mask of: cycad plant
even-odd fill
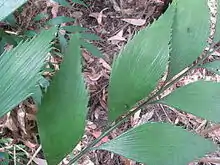
[[[108,99],[109,121],[103,134],[91,143],[72,159],[69,164],[77,162],[83,155],[92,150],[106,150],[123,156],[133,160],[151,165],[185,165],[191,161],[199,158],[207,153],[217,150],[217,145],[197,134],[188,131],[180,127],[171,124],[158,122],[154,123],[149,122],[128,130],[117,137],[104,144],[97,146],[101,139],[106,136],[136,112],[145,106],[151,104],[163,104],[195,115],[213,122],[220,122],[220,84],[216,82],[206,81],[198,81],[179,88],[164,97],[163,92],[192,70],[196,68],[205,68],[212,72],[219,74],[220,61],[216,61],[204,64],[204,60],[212,54],[217,49],[215,45],[220,39],[220,14],[218,11],[216,28],[213,42],[210,47],[207,42],[210,32],[210,15],[207,0],[174,0],[165,13],[148,27],[138,32],[126,45],[113,62],[112,71],[109,84],[108,93],[109,91]],[[37,120],[40,138],[43,149],[44,155],[49,165],[54,165],[59,163],[77,144],[81,139],[84,132],[86,116],[87,116],[88,93],[86,89],[81,71],[81,33],[73,33],[69,42],[60,69],[53,79],[46,93],[43,97],[37,116]],[[0,73],[1,77],[0,88],[0,111],[1,116],[5,114],[20,102],[31,95],[31,90],[37,82],[40,69],[43,65],[49,51],[51,42],[57,29],[52,27],[51,29],[44,31],[29,41],[25,41],[21,43],[15,48],[2,54],[0,58]],[[157,88],[159,80],[165,75],[163,74],[167,74],[165,82],[163,85]],[[6,15],[15,9],[9,7]],[[220,0],[217,0],[218,10],[220,6]],[[208,46],[208,50],[204,49]]]

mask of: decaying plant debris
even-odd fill
[[[99,136],[104,125],[107,121],[107,108],[106,104],[108,83],[113,55],[119,52],[125,43],[132,37],[135,32],[151,23],[153,19],[157,18],[165,11],[168,2],[160,0],[154,1],[150,0],[146,2],[142,0],[134,1],[135,0],[119,1],[114,0],[106,1],[97,0],[88,2],[88,8],[75,5],[70,9],[59,6],[55,3],[51,3],[44,1],[30,1],[26,6],[21,15],[17,14],[17,19],[21,28],[34,29],[35,25],[28,19],[35,16],[40,12],[48,13],[52,17],[59,15],[64,15],[74,17],[77,19],[78,24],[88,28],[94,33],[101,37],[103,41],[96,41],[94,42],[101,50],[104,54],[105,58],[101,59],[90,56],[89,52],[83,51],[83,71],[87,86],[90,92],[89,113],[87,120],[86,132],[82,141],[76,148],[73,153],[77,153],[81,151],[84,146]],[[21,150],[26,160],[17,160],[27,162],[30,160],[35,162],[44,161],[39,159],[42,155],[40,146],[37,140],[37,135],[35,114],[37,110],[31,98],[21,104],[12,112],[0,120],[2,137],[11,139],[7,146],[13,148],[19,148],[22,143],[26,148]],[[209,137],[215,142],[219,142],[220,136],[218,126],[189,114],[175,110],[169,111],[165,111],[166,107],[158,104],[158,106],[146,107],[146,109],[135,114],[128,123],[124,123],[121,127],[112,132],[110,136],[103,139],[103,143],[115,137],[127,129],[148,121],[164,121],[183,126],[190,130],[195,131]],[[131,165],[136,163],[127,159],[115,155],[105,151],[93,151],[80,160],[81,165],[90,164],[106,164],[111,165],[120,164]],[[210,79],[219,82],[220,77],[209,72],[204,69],[196,69],[191,73],[184,77],[168,90],[169,91],[199,79]],[[219,153],[214,153],[205,158],[201,159],[201,162],[219,164]],[[216,51],[209,60],[218,59],[220,55]],[[54,62],[59,63],[61,59],[57,58]],[[68,161],[68,157],[63,162],[65,165]],[[9,29],[16,32],[21,29]],[[0,152],[4,150],[4,148],[0,148]]]

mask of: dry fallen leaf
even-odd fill
[[[33,158],[33,161],[38,165],[48,165],[46,160],[44,159],[37,158]]]
[[[111,67],[106,61],[101,58],[100,57],[99,61],[102,65],[103,67],[109,71],[111,71]]]
[[[52,17],[53,18],[57,17],[59,6],[60,5],[52,0],[49,1],[46,1],[47,5],[47,7],[52,7],[51,11]]]
[[[96,138],[97,138],[103,133],[100,131],[91,131],[90,133]],[[105,137],[101,139],[101,141],[96,145],[98,146],[103,143],[105,143],[109,141],[109,139],[106,135]]]
[[[131,123],[132,127],[136,125],[139,121],[141,113],[141,110],[140,110],[136,112],[131,120]]]
[[[98,24],[102,25],[103,12],[109,8],[106,8],[104,9],[99,13],[97,21],[98,21]]]
[[[26,114],[24,109],[21,107],[17,110],[17,119],[20,127],[25,134],[27,134],[26,130],[25,121]]]
[[[104,12],[104,11],[108,9],[109,8],[106,8],[101,11],[102,12],[97,13],[97,12],[89,14],[89,16],[95,18],[100,26],[101,24],[102,26],[102,19],[108,17],[102,13]]]
[[[113,5],[114,10],[118,12],[122,11],[121,10],[118,4],[115,0],[110,0],[110,1]]]
[[[102,73],[99,74],[99,73],[95,74],[88,74],[88,78],[92,81],[97,81],[102,77]]]
[[[22,141],[26,147],[27,146],[29,149],[34,150],[37,146],[38,145],[33,143],[29,141],[24,140],[26,141],[23,140]]]
[[[122,157],[121,156],[122,162],[123,160],[124,165],[134,165],[137,164],[133,161],[129,159]]]
[[[72,13],[71,12],[72,17],[76,18],[77,19],[81,18],[83,15],[84,14],[80,11],[76,11]]]
[[[17,132],[18,130],[18,128],[14,122],[10,114],[12,113],[10,111],[7,115],[6,121],[3,126],[5,128],[7,128],[13,132]]]
[[[126,41],[126,40],[123,36],[123,29],[120,31],[115,35],[109,38],[108,41]]]
[[[146,20],[142,19],[121,19],[124,21],[130,24],[137,26],[143,26],[146,22]]]
[[[81,163],[78,163],[78,165],[95,165],[90,159],[87,155],[86,157],[84,157]]]
[[[136,125],[137,126],[143,124],[147,122],[152,118],[154,114],[154,110],[152,110],[143,115]]]

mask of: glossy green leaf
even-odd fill
[[[203,118],[216,122],[220,122],[220,92],[220,83],[213,82],[200,81],[193,83],[190,84],[177,89],[169,95],[157,102],[161,103],[174,107]]]
[[[48,22],[49,25],[58,25],[63,23],[72,22],[76,19],[64,16],[57,16],[57,17],[50,19]]]
[[[217,0],[217,18],[216,31],[214,36],[214,40],[215,42],[219,42],[220,40],[220,0]]]
[[[4,19],[18,8],[23,5],[23,4],[27,2],[27,0],[0,0],[0,21],[2,21]]]
[[[136,161],[150,165],[187,165],[189,162],[199,158],[209,152],[214,151],[216,148],[212,142],[205,139],[199,136],[189,132],[179,127],[164,123],[147,123],[131,129],[119,136],[108,142],[103,144],[95,149],[101,149],[110,151],[128,158]]]
[[[207,40],[210,32],[210,27],[209,29],[210,24],[209,17],[210,19],[209,9],[207,4],[207,0],[177,0],[177,10],[174,21],[172,32],[171,50],[170,59],[170,65],[169,69],[168,80],[174,76],[193,62],[202,53],[205,48],[207,44]]]
[[[146,97],[154,90],[157,85],[158,81],[161,77],[165,70],[168,63],[169,53],[169,44],[171,37],[171,27],[173,22],[173,18],[175,13],[175,3],[173,3],[163,15],[149,27],[137,33],[133,38],[125,47],[114,62],[111,75],[109,87],[109,96],[108,100],[109,112],[109,116],[110,120],[113,120],[124,113],[137,103],[137,102]]]
[[[18,46],[13,49],[9,51],[4,52],[0,57],[0,69],[1,67],[0,74],[1,79],[0,86],[0,99],[1,97],[0,106],[0,117],[8,112],[22,101],[29,97],[32,93],[31,92],[32,88],[37,84],[39,76],[38,76],[40,69],[44,66],[45,60],[48,56],[48,52],[51,50],[50,45],[51,40],[56,36],[54,35],[57,29],[53,28],[52,29],[44,31],[29,41],[21,42]]]
[[[91,40],[101,40],[100,37],[94,34],[90,33],[82,33],[81,36],[82,39]]]
[[[55,76],[50,85],[42,101],[37,117],[39,132],[40,137],[44,154],[49,164],[50,165],[54,165],[59,163],[77,144],[80,140],[84,132],[85,123],[87,112],[88,95],[85,86],[83,78],[81,71],[81,55],[79,39],[79,35],[77,34],[72,36],[70,43],[64,56],[64,60],[59,71]]]
[[[86,28],[84,28],[80,26],[64,26],[60,28],[64,30],[65,30],[65,31],[73,33],[78,32],[83,32],[89,30]]]
[[[102,58],[103,56],[103,55],[99,49],[95,46],[92,44],[85,41],[81,41],[81,43],[82,47],[83,47],[89,52],[93,55],[97,57]]]
[[[215,60],[217,61],[210,62],[203,65],[201,67],[205,68],[210,71],[216,74],[220,75],[220,60]]]

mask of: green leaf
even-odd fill
[[[65,0],[52,0],[54,1],[61,5],[66,7],[70,7],[70,4]]]
[[[0,21],[2,21],[4,19],[18,8],[23,5],[23,4],[27,2],[27,0],[1,0],[0,3]]]
[[[94,34],[90,33],[82,33],[81,36],[82,39],[91,40],[101,40],[100,37]]]
[[[85,123],[87,112],[88,95],[85,86],[83,78],[81,71],[81,55],[79,39],[79,34],[76,34],[71,37],[70,43],[64,56],[64,60],[59,71],[55,76],[50,85],[47,92],[44,97],[38,113],[37,116],[38,125],[40,137],[44,154],[49,164],[50,165],[54,165],[59,163],[77,144],[80,140],[84,132]]]
[[[1,55],[4,51],[4,48],[6,43],[4,39],[1,39],[0,42],[0,53]]]
[[[30,38],[36,36],[34,35],[38,35],[36,34],[38,33],[33,30],[28,30],[24,32],[24,35]]]
[[[9,158],[9,154],[5,152],[0,152],[0,161],[1,165],[9,165],[9,160],[10,162]]]
[[[209,28],[210,24],[209,19],[210,18],[208,5],[207,4],[207,0],[177,0],[177,10],[174,21],[172,32],[171,49],[169,70],[168,79],[170,79],[193,62],[202,53],[204,49],[207,44],[207,40],[210,32]]]
[[[217,18],[216,31],[214,36],[214,40],[215,42],[219,42],[220,40],[220,0],[217,0]]]
[[[76,19],[74,19],[69,17],[63,16],[58,16],[54,18],[53,18],[50,20],[48,22],[49,25],[58,25],[63,23],[72,22]]]
[[[40,76],[39,80],[37,84],[33,89],[33,94],[31,96],[37,105],[40,105],[41,103],[41,102],[43,95],[41,87],[44,89],[45,92],[46,90],[49,85],[49,81],[47,79],[40,75]]]
[[[101,53],[99,49],[92,44],[84,41],[81,41],[82,48],[83,46],[86,50],[87,48],[87,51],[91,53],[93,55],[100,58],[103,58],[103,54]]]
[[[36,85],[33,89],[32,91],[33,93],[31,96],[36,104],[39,105],[41,104],[41,100],[43,95],[40,85]]]
[[[108,100],[109,110],[109,116],[110,120],[114,120],[120,115],[121,115],[131,108],[136,103],[145,97],[146,97],[154,90],[157,85],[158,81],[161,77],[165,70],[168,63],[169,53],[169,42],[171,38],[171,27],[173,22],[173,18],[175,13],[175,3],[173,3],[168,9],[163,16],[162,16],[149,27],[137,33],[132,40],[128,42],[128,43],[113,63],[113,66],[110,80],[109,89],[109,96]]]
[[[82,1],[84,0],[72,0],[73,3],[76,3],[82,5],[86,7],[89,7]]]
[[[187,131],[176,126],[164,123],[147,123],[134,128],[133,128],[119,136],[108,142],[94,149],[101,149],[110,151],[128,158],[136,161],[150,165],[186,165],[191,161],[205,155],[207,153],[215,150],[216,148],[212,142],[205,139],[197,135],[191,133]]]
[[[61,48],[62,52],[64,52],[68,44],[67,40],[64,35],[63,35],[60,33],[58,33],[58,38]]]
[[[39,85],[44,88],[45,88],[49,87],[50,83],[49,80],[42,76],[40,76]]]
[[[18,36],[12,35],[11,35],[7,33],[3,30],[0,29],[0,35],[5,42],[10,44],[14,46],[18,45],[17,44],[15,40],[17,37]]]
[[[51,48],[50,49],[51,44],[50,43],[53,38],[56,30],[55,27],[51,29],[42,31],[38,36],[34,38],[29,41],[21,42],[18,46],[13,49],[9,51],[5,51],[0,57],[0,69],[1,67],[0,74],[1,79],[0,86],[0,99],[1,97],[0,106],[0,117],[8,112],[22,101],[29,97],[32,93],[30,92],[35,85],[37,84],[39,76],[38,75],[40,70],[43,66],[48,55],[47,55]]]
[[[47,18],[45,19],[49,18],[49,15],[46,13],[42,13],[38,14],[36,17],[35,16],[33,20],[35,21],[39,21],[45,18]]]
[[[8,23],[12,26],[16,26],[17,24],[17,22],[15,16],[12,14],[9,15],[3,20]]]
[[[199,82],[192,83],[190,84],[177,89],[169,95],[157,102],[161,103],[174,107],[203,118],[216,122],[220,122],[220,117],[219,119],[220,113],[220,109],[219,111],[220,103],[220,83],[212,82],[199,81]]]
[[[217,61],[210,62],[203,65],[201,67],[205,68],[210,71],[216,74],[220,75],[220,60],[215,60]]]
[[[80,26],[64,26],[60,28],[64,30],[65,30],[65,31],[73,33],[78,32],[83,32],[89,30],[86,28],[84,28]]]

